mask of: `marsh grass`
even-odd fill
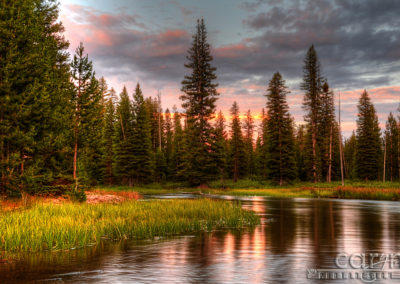
[[[245,226],[258,224],[259,218],[252,212],[243,210],[239,204],[228,202],[205,199],[198,200],[128,201],[118,204],[81,204],[67,203],[59,205],[46,203],[34,205],[30,208],[9,212],[0,212],[0,251],[27,251],[60,250],[82,247],[88,244],[99,242],[101,238],[110,239],[128,239],[133,238],[137,239],[150,238],[157,236],[166,236],[225,227],[238,228]]]

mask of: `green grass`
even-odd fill
[[[75,204],[69,203],[61,205],[45,204],[35,204],[32,208],[10,212],[0,212],[0,250],[13,252],[69,249],[99,242],[102,238],[115,239],[133,238],[137,239],[150,238],[157,236],[166,236],[225,227],[240,228],[245,226],[258,224],[259,218],[252,212],[244,210],[237,204],[228,202],[205,199],[200,200],[130,201],[118,204]]]

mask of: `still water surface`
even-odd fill
[[[400,252],[400,204],[395,202],[307,199],[272,199],[256,197],[258,198],[241,198],[241,204],[246,209],[254,211],[262,217],[262,224],[252,229],[245,229],[240,231],[224,230],[165,239],[138,241],[132,241],[116,244],[105,242],[95,247],[90,247],[66,253],[44,253],[26,256],[20,261],[13,264],[0,264],[0,283],[164,283],[348,283],[362,283],[362,280],[338,280],[332,281],[307,279],[307,269],[336,269],[334,261],[338,253],[393,253]],[[380,280],[373,283],[396,283],[400,280]],[[176,196],[161,196],[167,198],[181,198]]]

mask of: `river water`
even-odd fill
[[[365,264],[377,263],[377,257],[382,259],[400,251],[400,207],[398,202],[314,199],[273,199],[257,197],[240,198],[242,206],[246,209],[254,211],[262,217],[261,225],[251,229],[247,228],[239,231],[225,230],[171,238],[117,243],[105,242],[97,246],[63,253],[43,253],[25,256],[12,264],[0,264],[0,283],[110,283],[363,283],[363,280],[326,280],[307,278],[317,275],[307,269],[317,269],[324,274],[328,268],[333,273],[346,271],[354,277],[358,277],[355,272],[362,273],[362,252],[366,255]],[[381,263],[379,277],[397,278],[398,264]],[[400,282],[400,276],[397,280],[391,279],[378,280],[374,283],[393,283]],[[196,198],[190,195],[178,196],[165,195],[157,198]],[[215,197],[222,198],[236,200],[232,197]],[[368,276],[363,276],[364,282],[369,279]],[[336,258],[339,262],[340,267],[335,264]],[[370,253],[376,253],[375,260]]]

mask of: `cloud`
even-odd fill
[[[98,68],[102,70],[102,74],[106,76],[118,75],[127,80],[134,73],[139,80],[152,79],[157,80],[161,83],[171,80],[175,80],[179,77],[183,78],[184,71],[183,65],[185,60],[184,55],[190,43],[191,36],[184,30],[177,29],[152,32],[142,28],[144,27],[135,17],[119,13],[115,14],[110,13],[106,13],[82,6],[75,5],[66,7],[72,17],[61,17],[66,27],[66,36],[71,42],[72,46],[77,46],[79,42],[83,42],[95,64]]]
[[[251,14],[242,22],[245,26],[258,33],[255,37],[245,39],[245,44],[249,47],[246,52],[241,51],[236,53],[236,65],[238,69],[246,68],[246,73],[259,74],[261,72],[270,73],[272,69],[284,70],[289,79],[298,79],[301,75],[301,65],[307,49],[311,44],[315,44],[322,66],[324,74],[333,86],[347,89],[379,87],[383,85],[399,83],[400,67],[399,55],[400,51],[400,18],[397,13],[400,9],[400,2],[388,0],[378,1],[371,0],[361,1],[347,1],[308,0],[304,1],[281,1],[266,8],[255,14]],[[251,2],[256,5],[261,5],[264,1]],[[246,64],[250,61],[256,63],[252,65]]]
[[[338,0],[332,1],[322,0],[287,1],[283,0],[257,0],[243,2],[240,6],[247,17],[243,21],[243,31],[237,31],[248,36],[216,46],[211,43],[221,96],[217,105],[227,112],[235,99],[243,111],[251,109],[253,113],[259,113],[266,100],[264,94],[268,83],[274,72],[280,71],[292,92],[288,96],[290,110],[296,121],[301,122],[304,114],[301,107],[303,94],[299,89],[302,73],[303,59],[310,44],[315,44],[321,62],[323,74],[334,89],[342,91],[343,113],[343,121],[349,125],[355,125],[358,98],[364,88],[368,90],[381,116],[381,123],[385,120],[389,111],[396,111],[400,89],[400,18],[397,13],[400,9],[400,2],[388,0],[377,1],[369,0]],[[62,20],[66,28],[66,38],[71,41],[71,51],[82,41],[94,63],[97,73],[111,80],[112,85],[118,89],[125,83],[131,88],[140,80],[146,94],[150,95],[161,89],[164,100],[164,106],[170,108],[175,103],[179,108],[180,83],[187,71],[184,67],[186,53],[191,44],[191,32],[181,26],[156,25],[152,28],[147,20],[144,25],[142,16],[125,13],[123,9],[116,12],[107,12],[81,5],[69,5],[63,7]],[[193,12],[185,3],[174,0],[167,2],[179,9],[183,18],[192,16]],[[221,30],[218,36],[223,37],[225,33]],[[210,27],[214,30],[219,27]]]

